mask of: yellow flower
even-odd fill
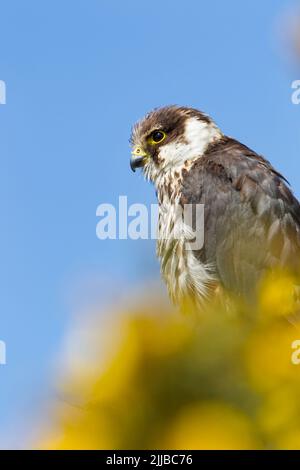
[[[279,277],[267,277],[261,287],[257,309],[252,312],[239,300],[226,298],[210,301],[200,317],[181,316],[177,313],[167,311],[163,306],[155,313],[151,312],[151,306],[142,305],[137,309],[110,316],[115,320],[105,323],[98,320],[77,329],[73,341],[74,355],[68,347],[67,366],[57,379],[61,400],[57,399],[51,414],[53,425],[50,437],[42,440],[39,447],[61,449],[149,449],[153,448],[194,449],[220,449],[297,448],[300,437],[300,402],[300,367],[292,363],[293,342],[300,338],[300,332],[283,317],[289,315],[295,306],[290,300],[294,279],[281,273]]]
[[[297,308],[297,300],[295,296],[295,291],[296,279],[290,274],[283,271],[276,270],[275,272],[269,273],[266,275],[261,284],[259,292],[259,306],[264,317],[280,317],[293,314]]]
[[[233,449],[256,449],[260,447],[260,444],[255,437],[253,426],[248,418],[240,411],[226,404],[217,402],[203,402],[198,404],[189,406],[175,419],[166,441],[166,448],[175,449],[228,450]]]
[[[292,345],[295,339],[297,339],[299,332],[295,327],[284,320],[266,324],[263,328],[257,328],[249,339],[245,348],[246,354],[245,358],[247,371],[248,371],[250,380],[255,387],[259,390],[266,390],[279,387],[286,383],[292,384],[299,387],[300,379],[300,367],[295,366],[291,360],[293,352]]]

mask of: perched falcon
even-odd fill
[[[132,154],[130,163],[133,170],[140,166],[145,176],[155,185],[159,206],[157,253],[161,263],[161,270],[172,299],[178,304],[187,295],[198,304],[217,289],[225,290],[234,294],[248,297],[253,295],[258,282],[266,270],[279,266],[298,272],[300,248],[300,205],[290,190],[284,177],[274,169],[268,161],[238,141],[224,135],[211,118],[196,109],[174,106],[169,106],[153,110],[133,127],[131,136]],[[194,204],[204,204],[204,243],[200,250],[187,250],[187,239],[183,232],[181,237],[175,237],[177,220],[175,207]]]

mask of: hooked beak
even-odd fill
[[[134,148],[131,154],[130,162],[130,166],[133,172],[135,172],[136,168],[142,167],[143,166],[145,162],[145,157],[147,156],[146,152],[140,147],[138,146]]]

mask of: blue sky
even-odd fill
[[[263,154],[288,178],[299,197],[300,193],[299,153],[300,143],[299,121],[300,107],[291,104],[291,82],[300,78],[300,73],[285,61],[278,48],[278,18],[293,1],[271,0],[225,0],[145,1],[129,0],[25,1],[3,0],[1,4],[0,53],[0,77],[7,85],[7,105],[0,105],[0,156],[1,160],[0,197],[2,228],[0,234],[1,259],[0,338],[7,343],[7,366],[0,366],[0,446],[22,446],[26,440],[23,430],[35,418],[38,406],[47,396],[54,362],[75,312],[82,311],[95,302],[107,302],[118,294],[158,276],[153,243],[145,241],[101,241],[96,238],[96,208],[101,202],[117,203],[119,195],[127,195],[130,202],[155,202],[153,189],[129,169],[129,136],[131,124],[153,107],[174,103],[197,107],[210,114],[224,131]]]

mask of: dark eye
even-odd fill
[[[166,135],[163,131],[157,130],[155,132],[154,130],[152,134],[151,135],[151,139],[153,143],[159,143],[163,141],[166,136]]]

